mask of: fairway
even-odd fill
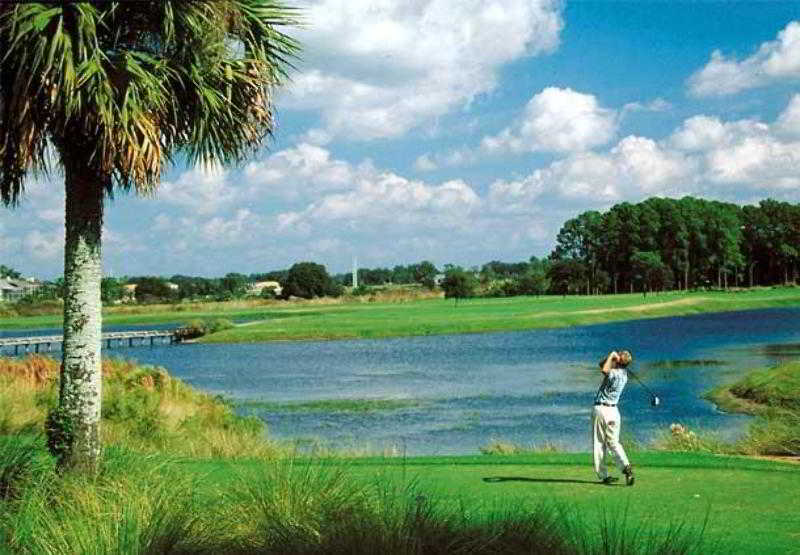
[[[800,289],[786,289],[743,291],[736,292],[668,293],[644,297],[639,294],[594,296],[483,298],[456,301],[443,299],[425,300],[402,303],[351,303],[336,305],[320,305],[294,309],[287,307],[261,322],[252,322],[202,338],[203,342],[235,343],[280,340],[370,338],[504,331],[575,326],[625,320],[773,307],[796,306],[800,303]]]
[[[316,340],[413,336],[519,330],[575,326],[636,319],[800,305],[800,288],[766,289],[690,292],[670,292],[644,297],[640,294],[490,298],[477,298],[464,300],[436,299],[386,301],[349,298],[286,302],[266,301],[235,301],[224,303],[193,303],[170,305],[121,306],[104,309],[103,320],[105,326],[141,325],[171,323],[178,325],[197,319],[209,320],[223,318],[240,322],[236,327],[201,338],[202,342],[241,343],[280,340]],[[32,329],[57,328],[62,325],[62,316],[55,314],[41,316],[0,318],[0,329]]]
[[[439,506],[464,506],[469,510],[485,511],[524,507],[532,509],[542,503],[555,503],[585,527],[598,529],[604,517],[627,527],[665,530],[678,525],[699,529],[706,523],[705,538],[711,548],[718,544],[718,552],[749,554],[779,554],[800,553],[800,466],[795,464],[697,453],[633,452],[631,457],[636,469],[636,484],[632,488],[623,485],[605,486],[595,482],[588,453],[567,453],[497,456],[340,459],[310,463],[341,466],[355,479],[371,486],[390,483],[401,489],[410,487]],[[197,462],[185,464],[185,469],[208,474],[208,478],[223,487],[230,480],[247,476],[248,468],[260,463]]]

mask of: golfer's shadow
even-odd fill
[[[580,484],[603,485],[601,482],[588,480],[572,479],[546,478],[538,478],[514,476],[493,476],[491,477],[484,477],[482,481],[489,483],[512,482],[512,481],[521,482],[544,483],[567,483]]]

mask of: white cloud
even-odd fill
[[[775,40],[762,43],[754,54],[740,61],[733,58],[726,58],[719,50],[715,50],[706,66],[692,75],[688,81],[689,91],[696,96],[721,96],[733,94],[743,90],[762,86],[782,80],[795,80],[800,78],[800,21],[791,21],[784,29],[779,32]]]
[[[299,35],[305,46],[306,65],[296,77],[284,104],[290,108],[320,110],[328,132],[347,138],[366,139],[398,136],[415,127],[427,123],[495,87],[499,68],[512,60],[551,51],[556,48],[563,24],[561,0],[416,0],[412,2],[398,2],[394,0],[318,0],[305,3],[309,30]]]
[[[700,115],[685,120],[681,128],[674,132],[670,139],[671,144],[676,148],[687,151],[699,151],[711,148],[723,141],[726,133],[726,129],[723,123],[719,118]]]
[[[63,259],[64,247],[64,231],[42,231],[38,229],[34,229],[25,235],[23,242],[23,247],[28,255],[37,260],[55,262]]]
[[[444,167],[457,167],[475,163],[478,159],[478,153],[474,150],[467,147],[463,147],[436,154],[426,153],[417,158],[414,165],[415,169],[422,172],[435,170]]]
[[[621,111],[621,115],[625,115],[630,112],[663,112],[672,108],[672,104],[661,98],[657,98],[649,102],[631,102],[624,105]]]
[[[298,142],[301,143],[309,143],[315,145],[323,146],[328,144],[334,139],[329,132],[323,129],[313,128],[306,131]]]
[[[523,179],[508,181],[498,180],[490,186],[489,200],[494,211],[521,214],[539,211],[545,206],[574,211],[652,195],[680,191],[675,187],[688,179],[693,168],[693,163],[681,154],[664,148],[653,140],[643,137],[627,136],[607,153],[584,152],[575,154],[539,169]]]
[[[787,107],[779,116],[776,125],[778,131],[787,135],[800,137],[800,94],[795,94]]]
[[[233,216],[228,218],[217,216],[203,223],[199,227],[200,234],[205,244],[216,247],[235,244],[250,241],[261,235],[261,220],[249,210],[243,208],[237,210]]]
[[[800,142],[784,143],[770,136],[744,136],[732,143],[712,150],[707,155],[707,178],[714,183],[748,184],[755,187],[771,189],[795,186],[798,182],[797,176],[800,171]]]
[[[424,154],[419,156],[415,161],[414,166],[417,171],[432,171],[438,169],[439,165],[434,161],[432,157],[428,152]]]
[[[216,167],[205,167],[201,165],[183,172],[173,181],[166,181],[161,183],[157,192],[159,199],[182,207],[200,214],[212,214],[228,206],[237,200],[238,192],[229,181],[230,171]]]
[[[440,229],[468,225],[470,216],[480,205],[480,198],[469,185],[459,179],[436,185],[430,185],[420,181],[411,180],[389,172],[381,173],[371,172],[360,176],[357,187],[348,192],[328,195],[308,206],[304,211],[283,213],[279,216],[281,229],[293,227],[305,230],[335,222],[351,230],[363,231],[376,225],[388,225],[397,230],[428,228]]]
[[[593,95],[576,92],[571,89],[548,87],[531,98],[520,121],[504,130],[498,135],[485,137],[482,142],[482,148],[489,152],[509,151],[516,152],[544,151],[549,152],[579,152],[605,144],[613,138],[617,128],[617,112],[601,107]]]
[[[577,153],[536,170],[522,179],[497,181],[490,186],[489,203],[494,211],[518,215],[539,212],[542,206],[568,208],[571,212],[591,208],[600,208],[625,200],[632,202],[655,195],[679,197],[688,194],[707,196],[741,202],[771,196],[800,199],[800,142],[786,135],[786,130],[793,127],[794,115],[800,100],[793,98],[787,108],[772,125],[751,119],[724,122],[718,118],[701,115],[689,118],[668,137],[661,141],[635,136],[625,137],[605,153],[589,152]]]
[[[332,159],[329,151],[321,146],[305,143],[301,143],[296,146],[275,153],[262,160],[248,164],[243,171],[243,178],[250,196],[268,196],[294,199],[315,196],[322,192],[348,189],[355,178],[356,169],[344,161]],[[364,164],[369,165],[368,160]]]
[[[37,217],[42,220],[52,223],[58,223],[63,224],[64,220],[64,210],[62,206],[57,208],[45,208],[37,211]]]

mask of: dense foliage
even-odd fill
[[[551,259],[558,264],[556,287],[559,292],[616,292],[695,288],[715,286],[721,288],[733,285],[768,285],[796,281],[800,256],[800,206],[768,199],[755,206],[745,206],[685,197],[681,199],[652,198],[637,204],[626,203],[617,204],[604,213],[589,211],[567,221],[559,232]]]
[[[439,271],[432,262],[424,260],[420,262],[407,265],[396,265],[393,269],[385,268],[358,268],[358,285],[411,284],[418,284],[432,289],[436,284],[436,277]],[[352,284],[352,272],[334,275],[334,279],[339,283],[346,286]]]
[[[341,295],[341,288],[329,275],[325,267],[322,265],[311,262],[301,262],[294,265],[289,269],[286,281],[283,287],[283,295],[287,298],[291,296],[305,298],[310,298],[326,296],[331,296],[335,297]]]
[[[468,298],[474,296],[477,283],[473,274],[458,266],[449,265],[445,270],[445,277],[440,284],[445,294],[445,298],[453,298],[457,300],[460,298]]]
[[[503,297],[521,295],[643,292],[704,287],[776,285],[797,281],[800,258],[800,205],[766,199],[755,205],[742,206],[688,197],[680,199],[652,198],[637,204],[621,203],[604,212],[587,211],[564,223],[558,234],[555,247],[548,258],[516,262],[493,261],[467,269],[445,264],[443,275],[430,260],[396,267],[358,268],[359,289],[352,291],[353,295],[366,294],[372,287],[393,284],[415,284],[434,289],[438,281],[446,297],[461,298],[471,296]],[[250,274],[231,273],[217,278],[177,275],[166,278],[147,276],[102,279],[103,303],[111,303],[126,300],[123,284],[137,284],[135,300],[139,302],[170,302],[178,300],[228,300],[258,294],[249,288],[254,282],[275,281],[285,288],[289,284],[290,269]],[[352,272],[337,274],[331,278],[315,277],[318,267],[301,279],[309,284],[294,282],[283,296],[341,295],[341,287],[352,284]],[[58,299],[63,295],[63,278],[38,289],[36,296],[39,300]],[[19,275],[12,268],[0,265],[0,275]],[[456,267],[461,271],[458,288],[452,283]],[[271,289],[265,289],[264,299],[275,297]]]

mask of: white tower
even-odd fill
[[[353,260],[352,279],[352,286],[355,290],[358,286],[358,272],[357,257],[354,256]]]

